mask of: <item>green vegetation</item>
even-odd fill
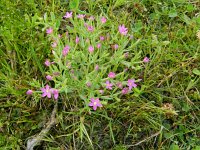
[[[37,134],[46,127],[55,104],[58,104],[55,124],[35,149],[47,149],[51,150],[74,149],[111,149],[116,150],[141,149],[200,150],[200,32],[198,40],[197,32],[200,28],[200,2],[196,0],[191,1],[185,0],[88,0],[59,1],[51,0],[14,0],[0,0],[0,114],[0,150],[11,149],[26,149],[26,145],[29,138]],[[63,47],[69,42],[72,49],[76,47],[78,51],[72,51],[67,57],[71,62],[76,75],[82,77],[80,82],[71,79],[67,73],[61,77],[69,80],[64,81],[59,78],[55,83],[46,81],[45,76],[57,70],[62,74],[67,71],[64,66],[48,68],[44,64],[46,59],[56,60],[52,54],[51,37],[55,38],[59,32],[63,37],[58,50],[62,51]],[[104,84],[100,78],[105,79],[110,71],[115,72],[118,80],[125,81],[135,78],[138,85],[133,91],[125,95],[120,95],[119,89],[115,88],[114,92],[106,91],[104,96],[99,96],[97,92],[99,87],[103,88]],[[85,41],[88,35],[94,45],[101,33],[106,37],[108,32],[110,36],[105,41],[103,52],[95,57],[86,58],[87,44],[82,49],[86,51],[81,54],[81,48],[72,42],[79,35],[83,44],[82,37]],[[94,16],[96,20],[104,16],[108,19],[104,26],[90,35],[77,19],[72,20],[63,18],[65,12],[73,11],[73,18],[78,14],[84,14],[88,17]],[[41,97],[40,87],[44,87],[47,83],[60,90],[58,101]],[[103,106],[95,111],[88,105],[91,97],[96,97],[100,97]],[[131,38],[120,35],[118,31],[118,26],[123,24],[127,27]],[[94,67],[94,63],[99,62],[99,76],[90,73]],[[91,80],[95,82],[95,87],[88,88],[84,84]],[[52,26],[55,31],[52,35],[47,35],[45,30]],[[127,59],[121,58],[125,51],[130,53]],[[151,58],[148,63],[141,62],[145,56]],[[119,44],[119,50],[112,50],[113,44]],[[33,95],[25,95],[30,88],[34,91]],[[125,68],[129,68],[124,76],[120,74]],[[66,40],[66,31],[70,34],[70,41]],[[84,66],[88,66],[86,73]]]

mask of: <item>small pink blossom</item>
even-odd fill
[[[99,93],[102,94],[104,93],[104,90],[99,90]]]
[[[71,46],[66,45],[63,50],[62,53],[64,57],[69,53],[70,47]]]
[[[59,96],[59,91],[56,89],[52,89],[51,91],[54,96],[54,99],[57,100]]]
[[[72,13],[74,12],[66,12],[65,16],[63,17],[67,19],[67,18],[71,18],[72,17]]]
[[[107,80],[106,83],[106,88],[112,90],[112,88],[113,84],[111,83],[109,83],[111,82]]]
[[[50,81],[51,79],[52,81],[53,77],[49,75],[48,76],[47,74],[46,79]]]
[[[122,90],[122,94],[127,94],[129,90],[128,88],[123,88]]]
[[[28,95],[32,95],[33,91],[29,89],[26,93]]]
[[[95,67],[96,72],[97,71],[99,70],[99,66],[97,64]]]
[[[71,72],[69,73],[74,74],[74,70],[73,69],[69,71]]]
[[[101,20],[102,24],[106,23],[107,19],[104,17],[102,17]]]
[[[48,85],[46,85],[45,88],[41,88],[41,90],[43,93],[42,92],[42,97],[46,97],[47,96],[49,98],[51,98],[51,87]]]
[[[55,76],[59,76],[60,74],[60,72],[53,72],[54,77]]]
[[[71,67],[71,62],[67,61],[66,64],[66,66],[69,70]]]
[[[87,87],[91,87],[92,83],[91,85],[91,82],[88,82],[86,83]]]
[[[98,43],[97,46],[98,50],[101,46],[101,43]]]
[[[75,39],[76,44],[78,44],[80,39],[78,38],[80,37],[76,36],[76,41]]]
[[[88,49],[88,50],[91,54],[94,50],[94,47],[90,45]]]
[[[61,38],[63,36],[60,34],[58,34],[58,38]]]
[[[123,88],[123,84],[120,82],[119,82],[116,84],[119,89],[122,89]]]
[[[116,76],[114,72],[110,72],[108,75],[109,78],[115,78],[115,76]]]
[[[51,64],[51,62],[47,59],[44,64],[47,66],[50,66]]]
[[[129,52],[126,52],[124,55],[125,58],[128,58],[129,56]]]
[[[83,14],[79,14],[78,13],[77,18],[82,19],[86,16]]]
[[[92,26],[87,26],[87,28],[89,32],[93,32],[94,31],[94,27]]]
[[[100,40],[102,41],[105,40],[104,36],[100,36]]]
[[[50,45],[54,48],[57,47],[57,42],[54,42]]]
[[[86,43],[89,43],[90,41],[88,37],[86,40]]]
[[[89,19],[90,20],[92,21],[96,18],[94,16],[90,16]]]
[[[117,50],[119,46],[117,45],[119,44],[115,44],[114,47],[115,50]]]
[[[129,88],[129,90],[132,90],[133,86],[134,88],[137,87],[137,84],[135,84],[135,80],[133,79],[128,79],[128,83],[127,84]]]
[[[68,37],[68,32],[64,33],[66,34],[66,37]]]
[[[87,29],[88,25],[87,22],[86,24],[85,22],[84,25]]]
[[[128,70],[128,68],[126,68],[125,67],[124,72],[127,72]]]
[[[133,39],[133,35],[130,35],[129,39],[131,39],[129,40]]]
[[[93,110],[96,110],[98,106],[99,107],[102,107],[102,105],[100,101],[99,102],[99,98],[94,99],[96,98],[91,98],[90,101],[89,106],[93,107]]]
[[[128,31],[127,27],[126,29],[124,25],[120,25],[118,28],[118,29],[120,33],[120,34],[125,35],[126,35]]]
[[[147,57],[145,57],[143,60],[143,62],[147,63],[151,60]]]
[[[47,30],[46,28],[46,33],[49,34],[50,34],[54,31],[53,30],[52,28],[48,28]]]

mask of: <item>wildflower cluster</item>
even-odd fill
[[[82,99],[86,107],[90,106],[95,110],[99,107],[103,107],[104,103],[106,105],[110,100],[114,100],[124,95],[134,93],[134,88],[138,88],[138,82],[142,79],[137,79],[137,72],[136,68],[142,69],[142,66],[149,62],[148,56],[141,60],[138,58],[134,57],[134,53],[128,53],[132,49],[131,45],[134,44],[134,37],[129,33],[129,29],[123,24],[119,24],[117,27],[108,25],[109,19],[104,16],[99,17],[89,16],[82,14],[73,14],[73,12],[67,12],[63,17],[63,22],[66,22],[66,30],[59,34],[59,32],[54,25],[48,26],[46,30],[47,39],[51,42],[50,48],[52,52],[52,60],[48,59],[45,60],[44,64],[48,69],[46,77],[46,82],[49,82],[46,86],[40,89],[41,97],[54,98],[56,101],[59,97],[59,93],[64,93],[68,95],[75,94]],[[49,85],[50,81],[54,83],[55,88],[51,88]],[[26,95],[30,95],[35,91],[28,90]]]

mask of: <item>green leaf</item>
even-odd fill
[[[187,11],[191,12],[195,10],[194,6],[192,4],[188,4],[187,7]]]
[[[195,70],[194,68],[192,72],[197,75],[200,75],[200,69],[199,71],[196,67]]]
[[[55,16],[53,12],[50,12],[51,20],[52,21],[54,22],[55,20]]]
[[[71,10],[76,10],[74,11],[78,10],[79,4],[79,0],[71,0],[69,4],[69,6]]]
[[[180,150],[179,146],[173,143],[170,147],[170,150]]]
[[[179,15],[177,14],[176,10],[171,10],[168,15],[169,15],[169,17],[173,18]]]
[[[193,150],[200,150],[200,146],[196,146]]]
[[[114,8],[119,7],[127,3],[126,2],[125,0],[117,0],[114,5]]]
[[[192,23],[191,19],[186,15],[184,13],[181,17],[181,18],[186,24],[190,25]]]

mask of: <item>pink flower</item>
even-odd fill
[[[54,48],[57,46],[57,42],[54,42],[50,45]]]
[[[29,90],[25,93],[28,95],[32,95],[33,91],[31,90]]]
[[[74,70],[73,69],[69,71],[71,72],[69,73],[74,74]]]
[[[125,58],[128,58],[129,56],[129,52],[126,52],[124,55]]]
[[[133,39],[133,35],[130,35],[129,39],[131,39],[129,40]]]
[[[107,19],[104,17],[102,17],[101,20],[102,24],[106,23]]]
[[[87,82],[86,85],[89,87],[91,87],[92,83],[91,85],[91,82]]]
[[[80,39],[78,38],[80,37],[76,36],[76,41],[75,39],[76,44],[78,44]]]
[[[55,76],[59,76],[60,74],[60,72],[53,72],[54,77]]]
[[[43,93],[42,92],[42,97],[46,97],[47,96],[49,98],[51,98],[51,89],[49,85],[45,85],[47,86],[45,88],[41,88],[41,90]]]
[[[46,33],[49,34],[50,34],[54,31],[53,30],[52,28],[48,28],[47,30],[46,28]]]
[[[50,66],[51,64],[51,62],[47,59],[44,64],[47,66]]]
[[[66,34],[66,37],[68,37],[68,32],[64,33]]]
[[[118,44],[115,44],[114,47],[115,50],[118,49],[119,45],[118,47]]]
[[[59,91],[56,89],[52,89],[52,94],[54,95],[54,99],[57,100],[59,95]]]
[[[93,99],[95,98],[91,98],[90,101],[89,106],[93,107],[93,110],[96,110],[98,106],[99,107],[102,107],[102,105],[99,100],[99,98]]]
[[[93,32],[94,31],[94,27],[92,26],[87,26],[87,28],[89,32]]]
[[[98,50],[101,46],[101,43],[98,43],[97,46]]]
[[[116,84],[119,89],[122,89],[123,87],[122,83],[120,82],[119,82]]]
[[[106,83],[106,88],[112,90],[112,86],[114,85],[107,80]]]
[[[104,90],[99,90],[99,93],[102,94],[104,93]]]
[[[90,41],[88,37],[86,40],[86,43],[89,43]]]
[[[70,47],[71,46],[66,45],[63,50],[62,52],[63,56],[65,56],[69,53]]]
[[[89,19],[90,20],[92,21],[96,18],[94,16],[90,16]]]
[[[103,41],[105,39],[104,36],[100,36],[100,40]]]
[[[145,57],[143,60],[143,62],[147,63],[151,60],[147,57]]]
[[[88,49],[88,50],[91,54],[94,50],[94,47],[90,45]]]
[[[87,22],[86,24],[85,22],[84,25],[87,29],[88,25]]]
[[[115,76],[116,76],[114,72],[110,72],[108,75],[109,78],[115,78]]]
[[[97,71],[99,70],[99,66],[97,64],[95,67],[96,72]]]
[[[50,81],[51,79],[52,81],[53,77],[49,75],[48,76],[47,74],[46,79]]]
[[[78,14],[77,17],[77,18],[82,19],[86,16],[82,14]]]
[[[127,27],[126,29],[124,25],[120,25],[118,28],[118,29],[120,33],[120,34],[125,35],[126,35],[128,31]]]
[[[133,79],[128,79],[128,83],[127,84],[129,88],[129,90],[132,90],[133,86],[134,88],[137,87],[137,84],[135,84],[135,80]]]
[[[127,94],[129,90],[128,88],[123,88],[122,90],[122,94]]]
[[[72,17],[72,13],[74,12],[66,12],[65,16],[63,17],[67,19],[67,18],[71,18]]]
[[[128,68],[126,68],[125,67],[124,72],[127,72],[128,70]]]
[[[71,67],[71,62],[67,61],[66,64],[66,66],[69,70]]]

